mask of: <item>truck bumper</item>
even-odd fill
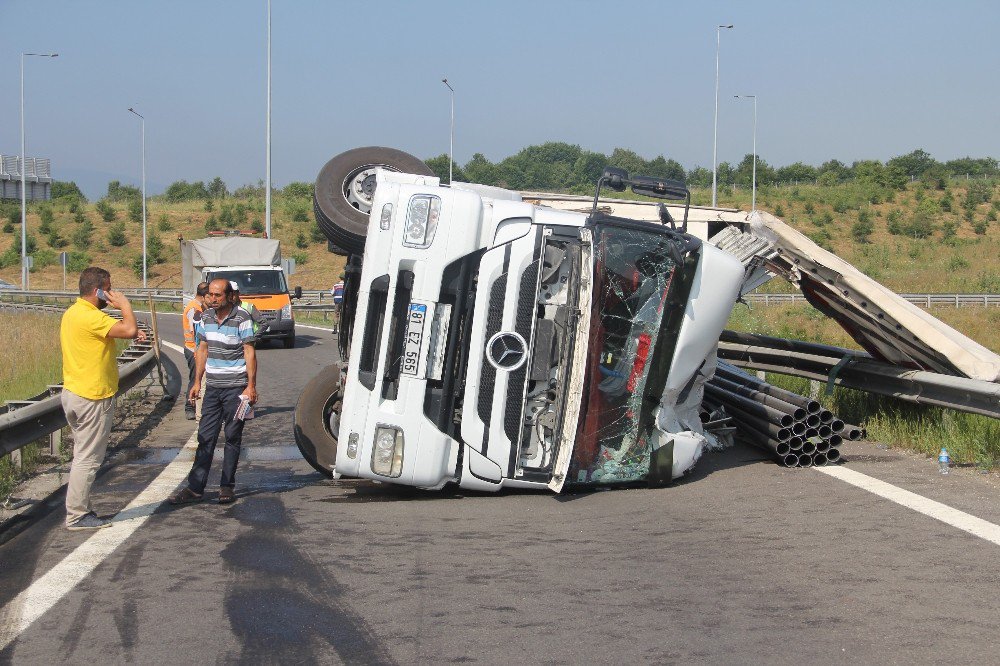
[[[271,322],[262,323],[261,328],[258,334],[258,339],[269,339],[294,337],[295,333],[295,324],[294,320],[280,320]]]

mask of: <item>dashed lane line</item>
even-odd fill
[[[1000,546],[1000,526],[946,505],[842,466],[830,467],[814,467],[816,471],[823,473],[940,521]]]
[[[147,487],[113,518],[111,527],[97,531],[49,571],[36,580],[0,610],[0,650],[4,649],[89,575],[123,543],[145,523],[153,513],[186,478],[190,465],[190,458],[178,455],[166,467]],[[185,444],[184,449],[197,449],[197,430]]]

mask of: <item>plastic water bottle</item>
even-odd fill
[[[940,474],[945,475],[949,474],[950,461],[950,457],[946,448],[942,447],[938,457],[939,470]]]

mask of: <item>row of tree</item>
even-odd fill
[[[690,187],[711,187],[712,169],[699,166],[687,170],[675,160],[660,156],[647,160],[630,149],[616,148],[610,155],[586,150],[577,145],[553,142],[527,148],[494,164],[479,152],[465,165],[452,165],[455,180],[506,187],[517,190],[562,190],[590,192],[606,165],[624,168],[630,173],[685,181]],[[775,185],[785,183],[812,183],[832,185],[853,180],[888,188],[901,189],[908,181],[921,179],[943,189],[946,179],[955,176],[991,177],[1000,176],[1000,163],[994,158],[964,158],[941,162],[919,149],[883,162],[875,160],[856,161],[850,166],[838,160],[830,160],[817,167],[798,162],[783,167],[773,167],[758,155],[756,159],[756,176],[758,185]],[[739,185],[749,187],[753,178],[754,156],[748,153],[737,166],[724,161],[716,167],[719,185]],[[438,176],[447,181],[449,162],[447,154],[425,160]]]
[[[454,180],[504,187],[516,190],[561,191],[589,193],[607,165],[623,168],[630,173],[684,181],[691,187],[711,187],[712,169],[700,166],[687,170],[677,161],[660,156],[648,160],[630,149],[616,148],[610,155],[582,149],[579,145],[556,142],[527,147],[495,164],[478,152],[464,165],[452,164]],[[922,149],[886,161],[862,160],[848,165],[838,160],[829,160],[817,167],[799,162],[776,168],[758,155],[756,159],[756,176],[759,187],[787,183],[812,183],[830,185],[851,181],[892,189],[901,189],[908,181],[920,179],[942,190],[948,178],[957,176],[994,177],[1000,175],[1000,163],[994,158],[963,158],[940,162]],[[208,182],[179,180],[171,184],[162,196],[168,202],[233,198],[246,199],[264,198],[264,184],[246,185],[230,191],[220,176]],[[755,159],[748,153],[737,165],[723,162],[716,167],[718,184],[751,187]],[[137,201],[142,197],[139,188],[116,181],[110,182],[104,199],[112,203]],[[312,183],[294,182],[275,192],[290,198],[312,198]],[[52,198],[85,198],[74,182],[56,182],[52,186]],[[426,160],[429,167],[446,183],[449,175],[449,158],[443,154]]]

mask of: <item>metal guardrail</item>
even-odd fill
[[[61,404],[62,385],[50,385],[46,391],[27,400],[11,401],[0,407],[0,455],[7,455],[66,426],[67,422]],[[158,356],[158,341],[147,324],[140,322],[140,326],[147,332],[148,340],[143,343],[133,342],[119,354],[119,388],[116,398],[132,388],[155,367]],[[31,309],[62,311],[60,306],[36,306]],[[10,303],[0,303],[4,307],[10,307]]]
[[[1000,294],[991,294],[927,293],[921,294],[914,293],[898,295],[913,304],[924,307],[943,306],[963,307],[968,306],[1000,307]],[[799,303],[807,302],[803,294],[796,292],[794,293],[750,293],[743,297],[747,301],[766,305],[788,303]]]
[[[741,367],[802,377],[835,385],[898,398],[917,403],[949,408],[1000,419],[1000,383],[996,383],[899,367],[874,360],[867,353],[832,346],[737,332],[727,330],[723,332],[718,351],[719,358]]]
[[[899,295],[911,303],[922,307],[943,306],[964,307],[969,306],[1000,307],[1000,294],[952,293],[909,293]],[[140,288],[122,289],[127,297],[140,297],[147,299],[151,296],[158,301],[179,303],[183,301],[182,290],[178,289]],[[744,295],[745,300],[766,305],[807,302],[802,293],[793,293],[752,293]],[[73,291],[43,290],[0,290],[0,299],[7,297],[28,298],[76,298],[77,293]],[[296,302],[295,307],[306,309],[317,309],[321,305],[333,306],[333,298],[330,290],[315,289],[303,291],[303,299]]]

